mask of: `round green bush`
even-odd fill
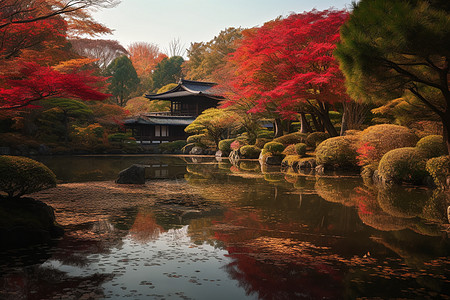
[[[447,179],[450,175],[450,155],[445,155],[447,156],[442,156],[429,159],[426,164],[426,169],[432,177],[436,185],[441,188],[446,188],[447,183]]]
[[[251,159],[255,159],[259,157],[261,150],[260,148],[254,145],[243,145],[239,150],[240,154],[244,157],[243,158]]]
[[[323,141],[329,138],[330,137],[328,133],[322,132],[314,132],[310,134],[309,134],[306,139],[306,143],[309,147],[313,147],[314,148]]]
[[[285,148],[285,147],[282,143],[271,141],[273,142],[269,142],[264,145],[264,149],[265,149],[273,154],[281,154]]]
[[[190,144],[191,143],[202,143],[204,138],[207,136],[204,134],[195,134],[197,135],[192,135],[188,137],[186,141]]]
[[[306,154],[307,146],[305,143],[299,143],[295,144],[295,150],[298,155],[303,156]]]
[[[262,129],[257,132],[257,138],[270,139],[270,140],[273,139],[273,135],[274,135],[273,131],[271,131],[266,129]]]
[[[265,138],[257,138],[255,143],[255,147],[256,146],[260,148],[263,148],[265,144],[271,141],[271,139]]]
[[[444,155],[446,152],[446,147],[444,143],[443,138],[441,135],[430,135],[424,137],[417,142],[416,147],[423,151],[425,156],[428,158],[438,157]]]
[[[329,165],[343,167],[352,167],[356,166],[356,158],[357,154],[355,149],[349,139],[344,136],[340,136],[327,139],[318,145],[316,149],[316,160],[317,164]]]
[[[285,146],[292,145],[290,144],[295,144],[303,142],[305,142],[307,136],[308,135],[303,133],[297,132],[293,133],[290,133],[274,139],[274,140],[272,141],[281,143]]]
[[[360,160],[360,165],[373,164],[377,165],[383,156],[385,154],[391,150],[406,147],[414,147],[418,140],[417,136],[409,129],[402,126],[390,124],[381,124],[379,125],[371,126],[362,131],[358,136],[359,140],[357,144],[358,152],[361,154],[359,158]],[[366,148],[366,153],[360,149]]]
[[[56,186],[56,177],[50,169],[41,163],[25,157],[5,156],[0,156],[0,191],[7,193],[9,197],[19,197],[23,195],[28,194]]]
[[[231,152],[230,144],[235,140],[233,139],[225,139],[220,141],[219,142],[218,147],[222,152],[229,153]]]
[[[421,151],[414,147],[406,147],[392,150],[385,154],[380,161],[378,169],[378,173],[381,178],[388,181],[412,183],[415,184],[420,184],[428,174],[426,167],[426,159]]]
[[[295,145],[294,144],[290,144],[292,145],[288,145],[283,151],[282,154],[285,155],[297,155],[295,148]]]
[[[166,143],[162,143],[159,145],[159,149],[162,151],[172,152],[179,151],[185,146],[187,145],[187,142],[184,140],[179,140],[175,141]]]

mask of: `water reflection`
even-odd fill
[[[335,299],[366,297],[373,298],[447,298],[449,261],[448,222],[445,211],[449,203],[448,194],[426,189],[394,186],[381,188],[366,184],[356,176],[316,176],[312,173],[280,172],[280,168],[262,166],[256,161],[240,161],[236,164],[204,158],[200,161],[190,158],[132,157],[128,158],[111,158],[105,173],[128,167],[124,163],[142,163],[154,166],[153,178],[168,176],[172,181],[150,181],[146,187],[117,188],[110,184],[99,183],[98,187],[115,191],[108,201],[103,202],[94,197],[79,200],[75,208],[73,203],[54,200],[47,195],[47,202],[55,201],[58,220],[66,225],[67,235],[55,245],[42,248],[40,257],[34,260],[32,255],[36,250],[1,253],[0,298],[48,299],[70,297],[154,299],[170,298],[195,299],[316,299],[320,298]],[[100,166],[87,162],[88,158],[73,158],[72,165]],[[78,171],[70,170],[63,177],[67,182]],[[108,158],[102,158],[102,164],[108,165]],[[51,270],[57,279],[50,278]],[[86,294],[78,293],[84,287]]]

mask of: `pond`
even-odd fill
[[[424,188],[394,187],[379,189],[365,183],[357,176],[349,174],[319,176],[293,173],[275,168],[261,167],[257,161],[242,161],[235,165],[208,157],[144,156],[80,156],[76,157],[48,157],[41,160],[56,173],[60,184],[58,198],[51,189],[36,196],[55,208],[57,219],[66,229],[66,235],[52,244],[0,252],[0,299],[313,299],[398,298],[449,298],[450,243],[447,213],[448,195]],[[145,187],[134,186],[120,187],[113,182],[119,171],[134,163],[146,164],[148,181]]]

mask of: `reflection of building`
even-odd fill
[[[216,107],[219,101],[224,98],[215,94],[210,90],[216,83],[193,81],[185,80],[181,79],[177,87],[164,93],[152,95],[146,95],[146,98],[153,100],[160,100],[171,101],[170,112],[145,113],[134,117],[125,121],[125,125],[132,130],[133,135],[139,143],[146,144],[159,143],[186,139],[187,136],[184,130],[193,120],[205,110],[212,107]]]

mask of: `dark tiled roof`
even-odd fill
[[[152,95],[146,95],[145,97],[151,100],[157,100],[155,99],[163,100],[167,100],[175,98],[180,98],[192,96],[201,95],[205,96],[205,98],[212,98],[218,100],[222,99],[223,97],[219,95],[214,94],[210,89],[216,85],[215,83],[186,80],[182,79],[178,84],[178,86],[166,92],[158,94]]]
[[[195,119],[194,117],[168,116],[159,116],[145,115],[141,115],[125,120],[124,123],[126,125],[135,125],[139,124],[148,125],[171,125],[186,126],[192,123]]]

